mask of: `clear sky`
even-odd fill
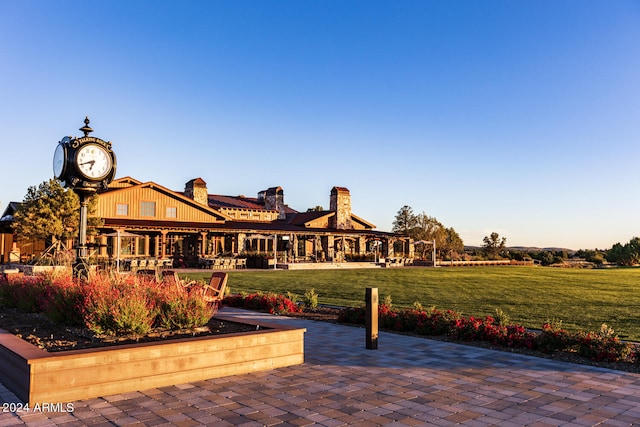
[[[494,231],[507,238],[507,245],[578,248],[608,248],[640,234],[640,1],[474,1],[336,0],[132,1],[0,0],[0,210],[10,201],[22,201],[28,188],[52,177],[52,157],[57,142],[65,135],[79,136],[84,117],[89,115],[95,136],[112,142],[118,158],[117,177],[129,176],[180,191],[189,179],[203,177],[210,193],[254,196],[266,187],[283,186],[286,203],[300,211],[319,205],[327,209],[332,186],[350,188],[354,213],[388,232],[398,210],[405,204],[456,229],[467,245],[482,245],[482,238]]]

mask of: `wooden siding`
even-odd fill
[[[126,188],[141,184],[141,182],[132,178],[128,177],[124,177],[126,178],[121,178],[113,181],[113,182],[109,184],[109,188]]]
[[[265,210],[261,211],[254,209],[232,208],[220,208],[220,211],[237,221],[264,222],[270,222],[278,219],[278,212],[271,210]]]
[[[157,189],[152,186],[136,186],[129,188],[100,194],[96,214],[102,218],[119,218],[135,220],[168,220],[180,222],[199,222],[220,223],[224,222],[224,217],[205,207],[189,201],[178,195],[173,196]],[[142,202],[155,202],[155,216],[142,216],[140,210]],[[117,215],[117,206],[120,204],[128,205],[128,215]],[[176,218],[167,217],[167,211],[168,207],[175,208]]]
[[[306,228],[328,228],[329,226],[329,220],[330,216],[324,216],[314,220],[312,220],[305,223]]]

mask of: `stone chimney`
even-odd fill
[[[330,196],[330,211],[336,212],[335,213],[333,224],[334,228],[339,229],[352,229],[351,218],[351,202],[350,193],[348,189],[344,187],[333,187]]]
[[[284,193],[282,188],[278,186],[279,187],[272,187],[264,191],[259,193],[259,199],[262,197],[260,197],[264,192],[264,201],[265,209],[270,210],[274,210],[279,212],[278,219],[282,220],[286,219],[286,216],[284,200]]]
[[[184,192],[185,196],[190,198],[199,203],[203,205],[208,206],[208,192],[207,188],[206,183],[202,178],[197,178],[191,180],[185,184],[185,190]]]

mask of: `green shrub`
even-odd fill
[[[158,290],[156,297],[156,305],[158,312],[155,324],[159,326],[168,329],[187,329],[199,327],[206,325],[214,314],[215,310],[214,306],[206,302],[203,297],[203,286],[191,285],[188,290],[174,286],[164,287]]]
[[[511,324],[511,321],[510,316],[501,309],[500,308],[496,308],[495,310],[495,314],[494,318],[497,323],[501,326],[507,326]]]
[[[287,298],[292,302],[296,305],[299,297],[298,294],[293,293],[288,291],[287,294]]]
[[[317,308],[318,304],[318,294],[316,294],[315,290],[316,289],[312,288],[311,289],[307,289],[305,290],[303,299],[305,307],[314,310]]]
[[[91,282],[85,284],[83,289],[85,293],[84,314],[85,323],[88,329],[97,334],[114,335],[126,335],[130,334],[143,335],[150,330],[155,320],[156,312],[154,296],[150,289],[147,281],[130,276],[124,278],[111,280],[99,277],[94,278]]]

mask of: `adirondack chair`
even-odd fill
[[[205,301],[210,302],[217,302],[221,301],[224,296],[224,292],[226,287],[228,277],[227,273],[221,272],[213,272],[208,285],[205,286],[205,290],[204,297]]]
[[[176,272],[172,270],[163,270],[162,273],[162,282],[166,283],[166,284],[178,286],[180,285],[180,280]]]
[[[157,280],[156,271],[151,269],[138,269],[136,272],[137,277],[150,281],[155,281]]]

